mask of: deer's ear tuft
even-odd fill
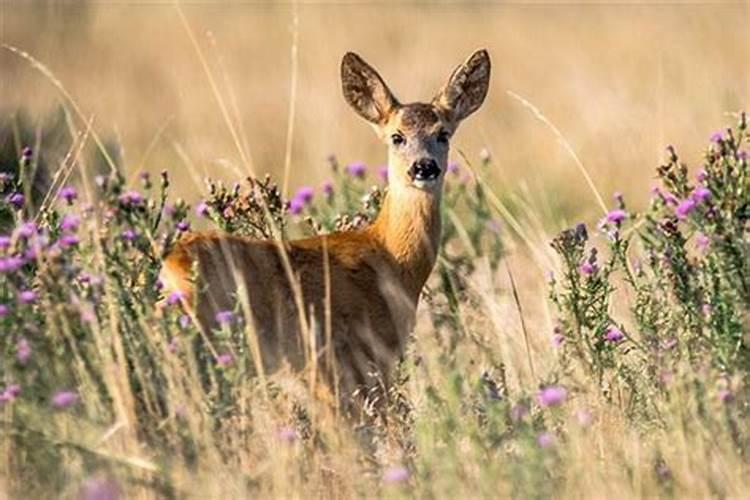
[[[456,68],[443,88],[433,100],[433,104],[449,113],[452,119],[457,123],[466,118],[480,107],[486,97],[489,87],[491,67],[489,55],[486,50],[482,49],[473,53],[463,64]]]
[[[370,122],[379,125],[383,125],[394,111],[398,108],[399,104],[388,87],[375,69],[368,65],[361,57],[349,51],[342,59],[341,68],[342,89],[345,98],[352,108],[361,116]]]

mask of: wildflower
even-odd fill
[[[124,241],[131,242],[137,239],[138,236],[137,232],[132,229],[127,229],[121,233],[121,237]]]
[[[729,389],[723,388],[718,391],[718,395],[719,401],[726,404],[731,403],[734,399],[734,395]]]
[[[171,293],[166,299],[166,301],[167,305],[171,306],[176,305],[180,303],[184,300],[185,296],[183,292],[178,290]]]
[[[79,239],[76,235],[70,234],[66,234],[61,237],[58,243],[62,248],[66,248],[70,247],[75,246],[79,243]]]
[[[95,476],[97,477],[88,478],[82,485],[79,496],[80,500],[118,500],[121,496],[120,488],[116,481],[105,476]]]
[[[22,194],[17,192],[11,194],[8,199],[8,202],[12,205],[17,209],[23,208],[25,201],[25,196]]]
[[[69,407],[77,403],[79,399],[79,397],[77,393],[70,391],[59,391],[53,395],[51,402],[52,406],[57,409],[64,409]]]
[[[66,186],[61,189],[59,193],[59,197],[66,201],[69,204],[71,204],[77,199],[78,195],[77,191],[71,186]]]
[[[688,198],[679,203],[675,210],[677,217],[682,220],[686,219],[690,213],[694,210],[696,206],[696,202],[692,198]]]
[[[172,337],[168,343],[167,346],[168,353],[169,352],[173,354],[179,351],[179,341],[178,337]]]
[[[288,208],[291,214],[295,215],[299,215],[303,211],[304,207],[304,202],[298,198],[294,197],[288,203]]]
[[[216,314],[215,318],[218,324],[223,326],[224,325],[228,325],[232,323],[234,319],[234,315],[232,311],[225,310],[217,313]]]
[[[711,241],[710,237],[703,233],[698,232],[695,237],[695,245],[698,250],[704,253],[706,253],[709,248]]]
[[[691,199],[695,201],[696,203],[700,203],[708,200],[711,196],[711,191],[707,188],[703,186],[697,186],[691,195]]]
[[[565,340],[565,336],[558,332],[552,334],[552,343],[554,347],[561,347]]]
[[[565,388],[561,386],[548,386],[539,391],[537,395],[537,400],[541,406],[546,407],[558,406],[564,402],[567,396],[567,392]]]
[[[589,261],[585,261],[579,268],[580,273],[584,275],[589,276],[595,274],[598,270],[596,263],[593,263]]]
[[[178,318],[178,322],[180,326],[180,327],[184,329],[189,327],[192,322],[191,318],[187,315],[183,314]]]
[[[738,152],[737,156],[739,160],[743,161],[743,162],[747,160],[748,156],[748,155],[747,151],[743,150],[742,150]]]
[[[625,210],[621,209],[616,209],[609,212],[606,216],[607,223],[620,224],[626,219],[628,214]]]
[[[278,431],[277,435],[279,440],[287,444],[293,444],[297,439],[297,432],[293,428],[289,427],[283,427]]]
[[[76,215],[72,214],[66,214],[62,219],[59,224],[60,230],[68,232],[72,232],[77,230],[80,224],[80,217]]]
[[[699,183],[703,183],[708,178],[708,174],[706,170],[702,169],[697,172],[696,177],[696,178]]]
[[[3,394],[11,400],[16,398],[20,394],[22,389],[20,385],[18,384],[9,384],[3,392]]]
[[[359,162],[349,164],[346,168],[346,171],[350,176],[362,179],[365,177],[367,168],[365,163]]]
[[[143,197],[139,192],[134,190],[130,190],[122,194],[118,197],[118,201],[125,207],[129,207],[141,205],[143,202]]]
[[[546,431],[544,431],[537,435],[536,441],[539,447],[545,449],[550,448],[554,446],[556,441],[554,435]]]
[[[447,171],[452,174],[455,175],[459,175],[461,170],[459,164],[456,162],[450,162],[447,167]]]
[[[314,189],[309,186],[304,186],[299,188],[296,193],[294,197],[301,201],[303,205],[309,204],[313,200],[314,194]]]
[[[16,358],[18,362],[22,364],[26,364],[31,357],[32,353],[32,349],[30,344],[26,338],[21,337],[16,344]]]
[[[225,353],[223,354],[219,354],[216,358],[216,362],[219,366],[226,367],[230,366],[233,362],[233,356],[229,353]]]
[[[210,212],[210,208],[209,206],[206,202],[202,201],[195,207],[195,211],[198,216],[204,217],[208,217],[208,216]]]
[[[9,236],[5,235],[0,235],[0,249],[4,250],[10,247],[11,243],[11,239]]]
[[[19,227],[18,232],[19,236],[26,239],[30,238],[38,233],[38,227],[32,222],[26,222]]]
[[[715,143],[719,143],[724,140],[722,132],[716,132],[711,135],[710,140],[711,142]]]
[[[176,228],[178,231],[185,232],[189,230],[190,228],[190,224],[188,221],[182,220],[176,224]]]
[[[389,177],[388,174],[389,170],[387,165],[383,165],[378,168],[378,174],[381,179],[383,182],[387,182]]]
[[[4,304],[0,304],[0,319],[5,317],[10,314],[10,308],[8,305]]]
[[[35,303],[37,299],[37,293],[32,290],[22,290],[18,295],[18,302],[21,304],[27,305]]]
[[[618,328],[614,326],[610,326],[607,330],[604,337],[608,342],[616,343],[622,341],[625,337],[623,332]]]
[[[163,209],[162,212],[165,216],[169,217],[173,216],[176,212],[176,207],[172,204],[166,203],[168,204],[165,204]]]
[[[22,159],[26,160],[27,161],[31,159],[33,155],[33,151],[31,147],[27,146],[25,146],[22,150]]]
[[[4,258],[0,258],[0,273],[11,273],[16,271],[22,267],[24,263],[23,259],[17,256],[11,256]]]
[[[333,194],[333,183],[330,181],[326,181],[322,183],[321,188],[322,191],[327,198],[330,198]]]
[[[396,484],[405,482],[409,480],[410,476],[409,470],[402,466],[389,467],[391,468],[386,469],[383,475],[383,482],[390,484]]]

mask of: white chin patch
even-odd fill
[[[415,179],[412,181],[412,185],[417,188],[420,189],[425,189],[434,187],[437,184],[438,180],[436,177],[435,179],[423,180],[419,180]]]

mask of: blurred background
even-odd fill
[[[236,180],[239,172],[271,173],[282,181],[289,134],[289,117],[293,115],[290,189],[303,184],[318,184],[330,175],[327,156],[334,153],[342,163],[364,161],[374,168],[384,163],[385,151],[366,124],[347,108],[340,91],[339,62],[345,51],[356,51],[377,68],[402,101],[429,100],[455,67],[479,46],[488,48],[494,64],[491,90],[483,108],[464,123],[454,142],[454,159],[476,162],[483,147],[494,157],[490,178],[498,193],[524,192],[539,211],[552,215],[557,224],[600,212],[572,157],[548,126],[508,93],[517,93],[538,108],[560,131],[590,173],[608,204],[616,190],[642,204],[669,143],[693,166],[712,132],[734,121],[728,114],[750,106],[750,3],[681,5],[616,3],[608,5],[474,4],[457,2],[435,5],[372,2],[292,4],[184,2],[179,9],[172,2],[32,2],[0,3],[0,40],[39,59],[59,80],[97,132],[109,144],[126,172],[170,170],[178,195],[194,202],[203,186],[202,175]],[[0,52],[0,111],[6,132],[1,147],[17,156],[20,143],[9,131],[22,120],[40,132],[64,102],[58,89],[26,60],[4,48]],[[86,123],[75,117],[74,128],[83,132]],[[237,131],[237,138],[229,131],[228,120]]]

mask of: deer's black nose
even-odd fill
[[[408,173],[412,180],[417,180],[422,181],[433,180],[439,177],[441,171],[434,159],[428,158],[422,158],[422,159],[415,161],[409,169]]]

